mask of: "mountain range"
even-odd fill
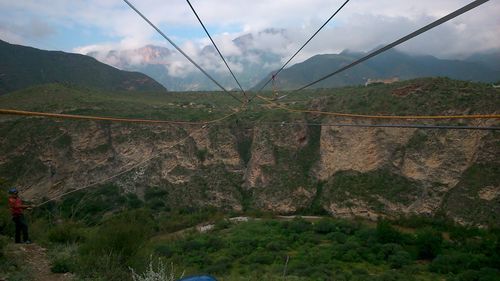
[[[217,86],[191,65],[176,52],[164,47],[149,45],[140,48],[127,50],[93,51],[84,55],[53,51],[46,51],[24,46],[10,44],[0,40],[0,94],[6,93],[38,84],[64,82],[102,90],[121,91],[164,91],[168,89],[174,91],[192,91],[219,90]],[[331,88],[364,84],[368,81],[375,81],[383,79],[404,80],[422,77],[447,77],[455,79],[482,82],[496,82],[500,80],[500,51],[492,51],[488,53],[474,54],[462,60],[440,59],[432,56],[412,55],[394,49],[386,52],[335,76],[314,85],[315,88]],[[231,41],[234,50],[226,59],[238,78],[244,89],[259,90],[282,64],[283,56],[268,49],[262,49],[259,45],[264,35],[270,37],[279,35],[287,39],[285,30],[268,29],[256,34],[247,34]],[[310,83],[366,55],[366,53],[346,50],[338,54],[320,54],[284,69],[279,75],[274,86],[281,90],[292,90]],[[199,50],[194,59],[228,90],[237,89],[237,85],[222,63],[214,47],[209,45]],[[266,90],[272,89],[269,83]]]
[[[190,65],[188,61],[177,52],[161,46],[148,45],[137,49],[94,51],[86,53],[102,62],[109,64],[121,69],[145,73],[173,91],[220,90],[217,86],[199,71]],[[228,54],[223,54],[244,89],[249,89],[259,82],[267,73],[280,66],[282,56],[269,50],[261,49],[259,45],[263,37],[270,37],[279,34],[284,34],[284,30],[278,29],[267,29],[255,34],[248,34],[238,37],[227,44],[232,51]],[[237,89],[237,85],[222,62],[218,54],[213,46],[207,45],[200,49],[191,57],[223,86],[227,89]]]
[[[475,55],[466,60],[451,60],[439,59],[433,56],[411,55],[392,49],[347,70],[322,81],[314,85],[315,88],[330,88],[363,84],[370,80],[375,81],[384,79],[405,80],[422,77],[445,77],[462,80],[481,82],[494,82],[500,80],[499,61],[488,60],[488,55]],[[276,83],[279,88],[288,90],[295,89],[317,80],[367,55],[367,53],[344,51],[339,54],[331,54],[317,55],[301,63],[296,64],[282,71]],[[253,88],[260,89],[268,79],[264,79]],[[265,89],[270,89],[270,83]]]
[[[442,76],[456,79],[483,82],[494,82],[500,80],[500,50],[493,50],[488,53],[473,54],[463,59],[442,59],[427,55],[412,55],[393,49],[367,61],[349,70],[314,86],[317,87],[340,87],[350,85],[365,84],[368,79],[385,79],[397,77],[402,80],[424,77]],[[176,52],[164,47],[148,45],[141,48],[126,50],[92,51],[86,54],[123,70],[137,71],[147,74],[168,88],[174,91],[209,90],[218,90],[217,86],[197,70],[190,66],[188,61]],[[289,48],[292,41],[285,29],[267,29],[260,32],[240,36],[225,44],[228,53],[225,57],[244,89],[259,89],[288,58],[281,53],[277,53],[276,48],[268,48],[262,45],[268,40],[268,44],[280,45],[285,49]],[[280,73],[277,84],[280,89],[294,89],[320,78],[365,55],[367,53],[345,50],[338,54],[324,54],[316,55],[302,62],[290,66]],[[214,47],[208,44],[191,57],[227,89],[237,89],[236,84],[221,61]]]
[[[36,85],[50,83],[68,83],[100,90],[110,91],[145,91],[162,92],[166,91],[165,87],[149,77],[141,73],[120,70],[100,62],[91,57],[78,54],[67,53],[59,51],[46,51],[24,46],[11,44],[0,40],[0,94],[3,94]]]

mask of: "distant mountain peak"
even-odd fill
[[[364,52],[349,50],[351,49],[345,49],[338,54],[344,56],[360,57],[365,55],[365,53]]]
[[[248,49],[251,45],[254,39],[254,36],[250,33],[243,35],[236,38],[232,40],[235,45],[241,49],[245,49],[244,50]]]
[[[258,32],[259,35],[264,34],[270,34],[275,35],[280,34],[284,34],[286,33],[286,29],[278,28],[267,28],[263,30]]]

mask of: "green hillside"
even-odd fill
[[[146,118],[160,120],[181,120],[192,121],[208,119],[215,117],[220,117],[222,113],[227,113],[231,106],[235,108],[240,104],[227,94],[217,93],[170,93],[166,95],[162,92],[128,92],[106,91],[91,89],[75,85],[53,83],[30,87],[0,96],[0,103],[2,108],[44,112],[49,112],[73,114],[135,118]]]
[[[34,86],[0,96],[1,108],[61,113],[166,120],[214,120],[240,109],[239,113],[219,123],[205,126],[155,125],[66,120],[0,115],[0,280],[38,280],[24,258],[20,258],[16,247],[30,247],[11,244],[13,228],[6,204],[7,189],[15,185],[37,204],[66,192],[71,192],[28,213],[32,237],[36,244],[45,247],[52,272],[73,276],[73,280],[134,281],[131,268],[137,272],[160,271],[157,265],[162,264],[167,272],[175,269],[176,275],[211,274],[221,281],[330,281],[436,281],[497,280],[500,273],[499,190],[499,131],[337,127],[331,123],[401,124],[498,126],[498,120],[381,121],[353,120],[310,113],[290,113],[257,98],[245,108],[227,94],[218,92],[171,93],[105,91],[64,83],[52,83]],[[424,115],[497,114],[500,91],[488,84],[437,78],[426,78],[399,82],[388,85],[353,86],[336,89],[314,89],[298,92],[279,92],[288,95],[277,102],[290,108],[377,115]],[[304,216],[292,220],[278,215]],[[229,217],[247,216],[239,222]],[[272,93],[264,91],[263,96],[272,97]]]
[[[149,91],[164,92],[166,88],[142,73],[122,71],[105,64],[99,62],[93,58],[87,56],[56,51],[46,51],[24,46],[10,44],[0,40],[0,95],[35,85],[50,83],[69,83],[96,89],[111,91]]]
[[[425,78],[405,81],[387,85],[354,86],[335,89],[316,89],[297,92],[280,92],[279,96],[285,95],[278,103],[294,109],[307,109],[313,106],[318,110],[346,113],[390,115],[414,115],[469,114],[492,113],[499,109],[496,102],[500,91],[487,84],[461,81],[444,78]],[[61,84],[54,83],[32,87],[1,96],[0,101],[2,108],[61,113],[99,115],[133,118],[172,119],[193,121],[208,119],[238,108],[242,105],[224,92],[188,92],[178,93],[172,92],[167,95],[160,93],[146,93],[101,91],[65,83]],[[290,113],[278,108],[269,108],[267,102],[256,97],[238,116],[241,121],[287,121],[287,118],[300,118],[302,114]],[[258,93],[267,98],[272,98],[273,94],[269,92]],[[257,93],[248,93],[252,96]]]
[[[390,50],[363,63],[314,85],[313,88],[332,88],[353,85],[364,85],[368,79],[386,79],[395,77],[404,80],[426,77],[445,77],[462,80],[482,82],[494,82],[500,80],[500,73],[498,69],[498,62],[493,61],[486,65],[482,62],[439,59],[431,56],[412,56],[396,50]],[[346,51],[339,54],[331,54],[317,55],[283,70],[278,77],[276,83],[279,89],[295,89],[321,78],[366,55],[365,53],[357,53]],[[255,85],[254,89],[260,89],[268,78]],[[266,89],[271,89],[269,84]]]

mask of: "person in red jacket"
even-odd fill
[[[29,239],[28,230],[28,226],[24,217],[23,211],[32,207],[28,205],[24,205],[22,201],[18,196],[18,191],[15,187],[9,190],[9,197],[8,201],[13,220],[15,224],[15,243],[21,243],[21,233],[23,238],[24,243],[30,244],[31,242]]]

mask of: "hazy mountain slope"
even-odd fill
[[[455,79],[485,82],[492,82],[500,79],[500,71],[495,71],[481,63],[455,60],[444,60],[429,56],[412,56],[395,50],[391,50],[339,74],[325,80],[313,86],[313,88],[324,88],[339,87],[349,85],[363,84],[369,79],[379,79],[397,77],[402,80],[423,77],[447,77]],[[324,76],[354,61],[364,55],[364,54],[345,51],[339,54],[317,55],[301,63],[296,64],[282,71],[278,79],[278,84],[281,89],[293,89],[303,86]],[[264,79],[253,89],[259,89],[268,80]]]
[[[93,58],[86,56],[56,51],[46,51],[24,46],[10,44],[0,40],[0,94],[3,94],[34,85],[57,82],[64,82],[102,90],[135,91],[166,91],[164,87],[149,77],[141,73],[122,71],[108,65],[99,62]]]
[[[472,55],[467,58],[466,61],[475,62],[481,63],[486,65],[492,69],[499,71],[500,71],[500,50],[496,50],[494,51],[489,52],[474,54]]]

